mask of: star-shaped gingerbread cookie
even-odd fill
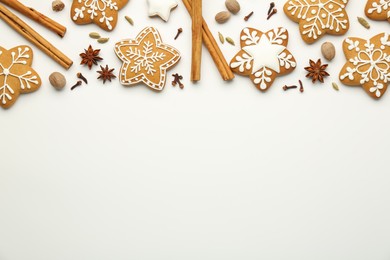
[[[123,61],[123,65],[120,71],[120,82],[124,85],[133,85],[142,82],[154,90],[160,91],[164,88],[166,81],[166,74],[167,70],[175,65],[180,59],[180,54],[176,49],[162,42],[159,32],[154,27],[147,27],[134,39],[123,40],[115,45],[115,52],[119,58]]]
[[[231,61],[230,66],[233,72],[242,75],[249,76],[258,89],[262,91],[269,89],[277,76],[289,73],[295,69],[296,65],[295,57],[287,50],[288,38],[288,31],[284,28],[277,28],[264,33],[258,30],[251,28],[244,28],[241,33],[240,39],[241,49]]]
[[[74,0],[71,9],[71,17],[73,21],[77,24],[81,25],[85,24],[94,23],[103,29],[108,31],[112,31],[116,26],[118,18],[118,11],[124,7],[128,2],[130,0]]]
[[[366,16],[374,20],[386,20],[390,23],[390,0],[368,0],[365,10]]]
[[[8,50],[0,47],[0,106],[4,108],[9,108],[15,103],[20,94],[36,91],[41,86],[41,80],[39,76],[31,67],[33,57],[33,53],[30,47],[26,46],[18,46]]]
[[[343,44],[343,48],[347,61],[340,73],[340,79],[342,83],[352,86],[362,86],[365,91],[372,97],[376,99],[381,98],[386,91],[389,83],[390,83],[390,34],[386,33],[382,33],[368,40],[357,38],[347,38]]]
[[[348,0],[288,0],[284,6],[284,11],[289,18],[295,22],[299,23],[299,27],[302,39],[309,44],[313,43],[326,34],[339,35],[345,34],[349,28],[349,20],[345,9],[348,2]]]
[[[169,20],[171,10],[177,7],[179,3],[175,0],[147,0],[149,9],[148,14],[149,12],[149,16],[158,16],[166,22]]]

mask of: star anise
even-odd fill
[[[98,49],[94,50],[90,44],[87,50],[86,49],[84,50],[85,52],[80,54],[80,56],[82,59],[81,63],[79,64],[83,65],[85,64],[91,69],[93,65],[97,65],[98,62],[104,59],[99,56],[100,50],[101,49]]]
[[[108,65],[105,66],[107,67],[100,66],[101,70],[102,71],[96,71],[101,75],[97,78],[103,80],[103,83],[104,85],[107,80],[111,82],[112,78],[113,79],[117,77],[113,74],[113,71],[116,69],[109,69]]]
[[[308,78],[312,78],[312,82],[315,83],[317,80],[321,82],[322,83],[324,83],[324,77],[329,76],[331,75],[327,72],[326,71],[327,66],[328,68],[328,64],[322,64],[321,59],[318,59],[317,63],[312,60],[310,60],[310,66],[305,68],[309,73],[305,76]]]

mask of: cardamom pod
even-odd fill
[[[220,42],[223,44],[224,44],[225,40],[224,35],[223,37],[222,33],[218,32]]]
[[[367,29],[370,29],[370,25],[367,20],[362,17],[357,17],[358,21],[361,25]]]
[[[109,38],[101,38],[97,40],[97,42],[102,44],[108,42],[109,40]]]
[[[227,42],[232,45],[235,46],[235,43],[233,39],[229,37],[226,37],[226,42]]]
[[[101,37],[99,33],[95,32],[91,32],[89,35],[90,38],[96,39],[100,39]]]
[[[339,91],[340,90],[338,84],[334,82],[333,81],[332,86],[336,91]]]
[[[125,16],[125,18],[133,27],[134,23],[133,19],[128,16]]]

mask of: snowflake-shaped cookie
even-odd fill
[[[304,41],[309,44],[313,43],[326,34],[339,35],[345,34],[349,28],[349,21],[348,16],[345,10],[348,0],[288,0],[284,7],[284,11],[289,18],[299,24],[300,32]]]
[[[388,20],[389,23],[390,21],[390,0],[368,0],[365,10],[366,16],[374,20]]]
[[[344,52],[348,61],[340,72],[340,79],[344,84],[354,86],[361,85],[368,94],[374,98],[378,99],[381,98],[386,91],[389,83],[390,83],[390,35],[387,33],[382,33],[368,40],[357,38],[348,38],[344,41],[343,46]]]
[[[286,49],[288,42],[288,31],[284,28],[277,28],[264,33],[258,30],[251,28],[244,28],[241,33],[240,39],[241,49],[231,61],[230,66],[233,72],[242,75],[249,76],[258,89],[265,92],[272,84],[277,76],[289,73],[296,68],[296,61],[292,54]]]
[[[36,91],[41,86],[41,80],[39,76],[31,67],[33,57],[33,53],[30,47],[26,46],[18,46],[8,50],[0,47],[0,106],[7,109],[15,103],[20,94]]]
[[[71,9],[71,17],[73,21],[77,24],[84,24],[95,23],[100,27],[105,30],[110,31],[114,29],[117,23],[118,11],[124,7],[128,2],[128,0],[74,0]]]
[[[180,54],[176,49],[162,42],[159,32],[154,27],[147,27],[137,36],[135,40],[131,39],[121,41],[115,45],[115,51],[118,57],[124,62],[120,72],[120,82],[124,85],[133,85],[142,82],[151,88],[160,91],[164,88],[166,81],[166,71],[177,63],[180,59]]]

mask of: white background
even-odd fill
[[[343,87],[337,77],[345,61],[340,45],[345,37],[327,36],[309,47],[301,41],[297,24],[287,19],[282,10],[284,0],[275,1],[280,12],[269,21],[265,19],[269,1],[241,0],[242,11],[225,25],[216,25],[213,15],[224,9],[224,0],[204,1],[204,15],[214,35],[219,31],[238,42],[241,29],[246,25],[265,31],[277,26],[285,26],[290,32],[289,49],[295,56],[299,65],[292,74],[278,78],[268,92],[261,94],[246,77],[237,77],[231,84],[222,81],[208,53],[204,52],[202,81],[196,85],[190,84],[191,22],[182,2],[174,11],[168,24],[157,18],[148,18],[146,0],[133,0],[120,12],[118,26],[114,32],[106,33],[94,25],[76,26],[69,18],[71,0],[61,14],[51,12],[51,1],[23,0],[25,4],[37,9],[67,26],[69,31],[63,40],[32,21],[28,22],[75,61],[71,70],[65,71],[35,47],[33,66],[41,76],[43,83],[39,91],[21,96],[11,109],[0,111],[0,260],[164,260],[235,260],[239,259],[296,260],[390,260],[390,173],[389,157],[390,143],[390,92],[379,101],[372,100],[360,87]],[[95,79],[97,66],[91,71],[79,65],[79,53],[91,43],[96,48],[100,48],[105,64],[119,69],[121,64],[113,52],[114,43],[126,38],[133,38],[146,26],[154,26],[159,29],[164,41],[178,48],[182,54],[182,60],[169,74],[178,72],[184,76],[185,89],[173,88],[169,81],[163,93],[155,93],[144,86],[124,87],[117,81],[104,85]],[[329,64],[330,77],[322,84],[313,85],[305,76],[304,68],[310,59],[321,58],[320,47],[324,41],[332,41],[337,47],[337,58]],[[351,28],[347,35],[368,38],[390,29],[388,22],[371,22],[372,28],[367,30],[357,23],[356,16],[364,16],[364,0],[351,0],[347,8],[351,22]],[[6,48],[28,43],[1,21],[0,45]],[[67,88],[59,93],[48,84],[48,75],[54,71],[64,72],[68,80]],[[303,95],[298,91],[282,92],[283,84],[296,84],[301,78],[307,88]],[[109,43],[100,46],[87,36],[93,30],[111,38]],[[73,91],[69,90],[80,70],[91,82]],[[229,61],[240,48],[224,44],[221,48]],[[256,13],[246,24],[242,18],[252,10]],[[185,31],[177,41],[173,40],[179,26]],[[135,20],[134,28],[123,19],[126,14]],[[331,88],[331,82],[339,82],[341,90],[337,92]]]

